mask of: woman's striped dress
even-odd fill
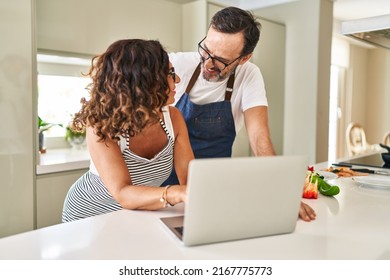
[[[65,199],[62,216],[62,222],[67,222],[102,214],[122,209],[119,203],[110,194],[100,178],[94,165],[91,160],[90,170],[87,172],[72,185]],[[133,185],[146,185],[159,187],[170,175],[173,167],[174,134],[169,112],[169,108],[165,107],[163,111],[164,119],[159,121],[167,135],[168,143],[156,156],[151,159],[142,158],[128,149],[128,138],[121,142],[122,154],[132,178]]]

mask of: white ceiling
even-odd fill
[[[334,18],[340,20],[348,20],[365,18],[382,15],[390,14],[390,0],[335,0],[334,7]]]
[[[330,1],[334,1],[334,18],[338,20],[347,20],[358,19],[382,15],[390,14],[390,0],[328,0]],[[251,10],[280,4],[293,1],[300,1],[298,0],[213,0],[213,2],[221,3],[226,6],[236,6],[244,9]],[[195,0],[169,0],[174,2],[183,3],[194,1]]]

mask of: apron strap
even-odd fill
[[[189,93],[193,87],[200,73],[201,69],[200,67],[201,63],[199,63],[193,74],[185,91],[185,93],[189,94]]]
[[[235,72],[233,72],[229,78],[228,80],[226,89],[225,94],[225,101],[230,101],[232,95],[234,82],[235,78]]]

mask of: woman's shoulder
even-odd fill
[[[174,106],[167,106],[167,110],[169,110],[169,113],[172,120],[173,121],[179,118],[183,118],[182,114],[179,109]]]
[[[182,129],[183,126],[185,126],[185,122],[182,114],[180,110],[174,106],[167,106],[169,109],[170,116],[174,132],[175,132],[176,137],[178,132],[179,133]]]
[[[183,124],[185,125],[184,119],[180,111],[175,106],[171,105],[167,105],[162,108],[163,113],[165,125],[167,126],[168,130],[169,131],[175,135],[175,139],[178,134],[178,133],[181,129]]]
[[[164,105],[166,106],[162,107],[162,111],[165,113],[169,113],[169,114],[172,118],[172,113],[173,115],[178,113],[178,112],[180,113],[179,109],[177,109],[174,105],[170,104],[171,105]]]

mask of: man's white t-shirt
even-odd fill
[[[258,106],[268,106],[263,78],[259,68],[254,64],[248,61],[242,65],[238,66],[236,70],[235,80],[233,88],[233,93],[231,98],[232,112],[234,118],[236,133],[240,130],[244,123],[244,117],[243,112],[250,108]],[[175,103],[179,100],[183,94],[197,65],[200,63],[200,55],[196,52],[182,52],[178,53],[169,53],[170,61],[181,80],[176,86]],[[208,82],[200,74],[190,94],[190,100],[196,104],[201,105],[224,100],[227,82],[228,78],[220,82]]]

